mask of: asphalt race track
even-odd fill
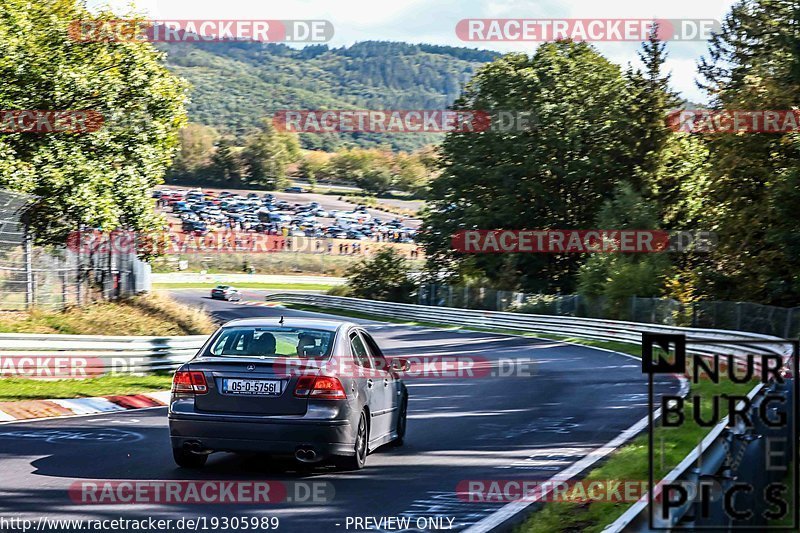
[[[180,470],[173,462],[168,438],[166,407],[102,415],[0,424],[0,517],[71,519],[238,517],[267,516],[280,518],[279,531],[353,531],[352,517],[412,517],[442,518],[445,529],[452,518],[452,530],[465,529],[504,505],[462,501],[454,493],[461,480],[513,479],[546,480],[635,424],[647,414],[646,384],[638,361],[623,355],[561,343],[493,334],[363,322],[389,355],[439,355],[484,357],[492,361],[520,360],[520,367],[533,370],[520,377],[432,378],[408,380],[410,394],[408,435],[403,448],[382,448],[368,457],[366,469],[358,472],[339,472],[329,467],[299,472],[291,462],[275,463],[263,457],[213,454],[204,470]],[[89,505],[70,500],[69,487],[77,481],[100,480],[274,480],[286,483],[292,500],[269,504],[135,504]],[[207,307],[219,320],[258,316],[302,316],[310,313],[209,300],[206,291],[175,291],[175,298]],[[324,503],[297,503],[296,482],[315,482],[333,498]],[[667,376],[657,385],[659,391],[678,391],[678,381]],[[263,299],[263,291],[244,291],[246,299]]]

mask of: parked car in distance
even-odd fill
[[[241,301],[241,295],[238,290],[231,286],[225,285],[219,285],[211,290],[211,299],[220,299],[228,301]]]
[[[291,186],[293,187],[287,187],[287,188],[283,190],[288,193],[303,193],[304,191],[301,187],[295,186]]]
[[[347,231],[346,233],[346,237],[347,239],[356,240],[363,240],[367,238],[367,236],[362,233],[358,231]]]
[[[400,375],[409,369],[408,361],[398,358],[387,360],[373,338],[359,325],[346,321],[303,318],[260,318],[235,320],[224,325],[210,338],[196,356],[178,368],[174,376],[168,412],[169,428],[174,460],[181,467],[197,468],[203,466],[212,452],[264,453],[274,456],[288,456],[303,464],[314,464],[330,458],[346,469],[364,468],[368,453],[385,444],[401,445],[406,434],[408,393]]]
[[[189,233],[194,235],[201,236],[208,234],[208,227],[206,223],[202,221],[198,220],[183,220],[182,228],[185,233]]]

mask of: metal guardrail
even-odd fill
[[[686,333],[689,340],[710,340],[719,339],[718,343],[704,345],[695,349],[700,353],[773,353],[781,350],[775,346],[746,347],[726,345],[724,340],[773,339],[764,335],[716,330],[694,329],[605,320],[445,308],[309,294],[283,293],[266,296],[267,300],[301,304],[318,305],[388,317],[417,321],[473,327],[496,331],[510,330],[640,344],[642,332]],[[119,364],[133,373],[173,369],[190,358],[202,345],[207,336],[113,336],[0,333],[0,357],[45,356],[80,356],[102,359],[109,369],[112,362],[126,360],[128,365]]]
[[[97,375],[105,373],[147,373],[157,371],[173,370],[192,357],[202,345],[208,337],[204,335],[190,336],[116,336],[0,333],[0,359],[13,359],[20,363],[25,357],[40,361],[44,358],[72,357],[83,359],[84,368],[88,375]]]
[[[375,316],[476,328],[500,332],[513,330],[565,337],[572,337],[640,344],[642,332],[685,334],[690,351],[705,356],[718,355],[744,355],[779,354],[787,360],[791,353],[791,345],[787,343],[748,345],[734,344],[746,340],[781,341],[774,337],[752,333],[667,326],[596,319],[460,309],[385,302],[312,294],[281,293],[267,296],[268,301],[312,305],[364,313]],[[192,357],[206,340],[207,336],[157,337],[123,337],[71,335],[0,334],[0,357],[43,357],[62,356],[85,357],[91,362],[90,370],[114,371],[124,368],[126,372],[144,373],[160,370],[172,370]],[[721,446],[742,434],[728,429],[721,422],[693,452],[664,479],[690,481],[720,467],[719,451]],[[647,531],[647,502],[640,501],[633,506],[606,531]],[[688,510],[687,506],[671,514],[668,525],[678,523]],[[764,388],[760,384],[750,392],[754,400]],[[697,463],[704,464],[705,471],[694,467]]]
[[[703,341],[703,345],[691,346],[694,353],[705,355],[781,354],[786,359],[791,354],[790,345],[743,346],[729,343],[732,341],[761,340],[780,340],[775,337],[753,333],[695,328],[689,328],[630,322],[562,316],[532,315],[517,313],[428,306],[376,301],[324,295],[285,293],[279,293],[266,296],[267,301],[320,306],[412,321],[463,326],[499,331],[510,330],[569,337],[621,342],[640,345],[642,333],[685,334],[689,343]]]
[[[507,330],[524,331],[559,336],[606,340],[640,345],[642,332],[686,335],[688,351],[707,358],[715,354],[737,356],[736,361],[741,363],[743,357],[765,354],[779,355],[787,362],[792,355],[792,345],[778,338],[765,335],[732,331],[677,327],[596,319],[471,310],[372,301],[321,295],[274,294],[266,296],[266,300],[318,306],[423,322],[442,323],[499,331]],[[731,449],[737,449],[737,453],[753,453],[754,448],[747,449],[748,443],[758,437],[756,432],[769,433],[769,428],[746,429],[741,424],[735,428],[728,428],[726,419],[713,428],[700,444],[677,466],[665,476],[661,483],[681,483],[696,487],[699,482],[720,475],[721,469],[731,466],[726,462]],[[628,531],[635,532],[650,532],[648,501],[646,497],[633,505],[616,521],[603,531],[608,532]],[[690,500],[686,504],[669,512],[668,517],[653,524],[662,531],[685,521],[695,503]],[[768,386],[758,384],[748,394],[756,410],[766,391],[790,394],[788,390],[772,384]],[[736,343],[749,340],[776,342],[767,344],[744,345]],[[654,515],[661,513],[661,502],[655,501]],[[766,477],[759,480],[766,483]]]

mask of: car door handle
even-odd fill
[[[367,379],[367,387],[372,388],[373,386],[373,380],[371,379]]]

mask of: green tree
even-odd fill
[[[637,54],[644,65],[644,71],[629,69],[626,74],[628,81],[628,90],[631,96],[626,124],[629,129],[629,135],[625,137],[631,141],[635,164],[634,172],[626,179],[640,192],[646,196],[650,194],[653,182],[658,180],[665,168],[666,146],[673,134],[664,121],[668,113],[679,105],[680,101],[669,85],[670,75],[663,72],[667,57],[666,44],[658,39],[658,24],[652,28],[648,39]]]
[[[240,186],[244,184],[248,177],[248,168],[242,156],[243,149],[238,146],[235,139],[228,136],[220,139],[212,155],[211,160],[210,172],[213,177],[213,180],[227,186]]]
[[[300,156],[299,144],[296,135],[276,131],[270,120],[264,118],[260,129],[246,138],[242,153],[242,158],[248,169],[247,178],[249,184],[274,190],[282,187],[288,184],[287,170],[288,165],[298,160]]]
[[[332,161],[333,171],[337,181],[354,184],[373,194],[380,194],[389,190],[393,184],[395,179],[393,168],[393,159],[391,153],[375,149],[366,149],[354,148],[338,152]]]
[[[602,202],[609,198],[620,176],[629,177],[635,169],[627,121],[630,99],[626,80],[618,67],[604,58],[590,45],[565,41],[543,44],[532,57],[523,54],[510,54],[483,67],[467,85],[462,96],[455,104],[456,109],[512,110],[533,115],[535,127],[516,131],[491,130],[479,133],[449,133],[441,149],[441,175],[431,183],[429,209],[425,217],[421,239],[425,246],[431,270],[457,275],[489,278],[499,288],[539,291],[572,291],[575,287],[575,276],[583,258],[574,254],[489,254],[464,258],[451,249],[450,236],[461,229],[583,229],[592,227]]]
[[[717,208],[706,220],[718,231],[719,245],[700,274],[708,293],[717,298],[755,301],[772,304],[794,306],[800,301],[800,256],[797,245],[798,214],[796,209],[800,196],[797,186],[800,166],[800,138],[796,132],[779,134],[720,134],[707,137],[710,158],[709,175],[705,190],[708,202]],[[714,110],[788,110],[800,108],[800,35],[796,32],[800,21],[800,10],[795,2],[771,0],[748,0],[737,3],[723,21],[721,32],[710,41],[708,56],[700,64],[703,86],[711,96]]]
[[[92,110],[105,117],[102,127],[94,133],[57,133],[49,134],[13,133],[0,135],[0,187],[38,195],[39,199],[32,211],[31,219],[36,238],[41,242],[62,242],[69,231],[82,224],[107,230],[123,227],[144,231],[156,229],[159,223],[148,191],[161,181],[178,145],[178,131],[185,121],[186,84],[164,68],[164,54],[155,50],[151,44],[142,42],[77,42],[69,37],[70,24],[77,20],[103,20],[120,18],[112,13],[91,14],[77,0],[6,0],[0,8],[0,78],[0,109]]]
[[[427,187],[433,173],[432,169],[425,165],[425,156],[416,153],[412,154],[399,153],[395,158],[395,164],[397,168],[396,175],[395,185],[397,189],[417,194],[422,193]]]
[[[324,180],[328,178],[332,172],[332,166],[330,163],[330,155],[315,151],[310,151],[303,155],[298,168],[298,174],[300,178],[308,181],[313,188],[320,180]]]
[[[404,302],[410,302],[415,285],[411,275],[411,269],[407,260],[391,247],[383,247],[377,251],[375,255],[357,264],[348,278],[348,285],[351,290],[350,295],[361,298],[385,301]]]
[[[389,191],[394,181],[395,176],[390,168],[382,167],[373,167],[366,169],[355,181],[356,185],[364,189],[366,192],[378,195],[384,194]]]
[[[200,178],[209,170],[216,145],[220,138],[220,134],[213,128],[199,124],[190,123],[180,130],[180,148],[170,172],[171,176],[192,177]]]
[[[631,296],[646,297],[662,296],[671,265],[667,253],[593,253],[580,269],[578,277],[578,293],[588,297],[606,297],[612,316],[624,317],[623,313],[627,308],[626,302]],[[598,216],[598,226],[605,229],[658,229],[659,221],[659,213],[655,205],[646,201],[630,184],[622,183],[615,188],[614,196],[605,202]]]

